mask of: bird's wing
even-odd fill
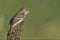
[[[17,15],[13,17],[10,21],[10,25],[13,25],[18,23],[22,21],[23,21],[24,17],[24,15]]]

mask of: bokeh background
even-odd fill
[[[30,14],[25,18],[24,23],[24,32],[22,34],[22,38],[20,39],[25,40],[39,40],[44,39],[44,40],[48,39],[52,40],[50,39],[57,39],[55,40],[60,39],[60,0],[0,0],[0,40],[6,40],[7,30],[8,32],[9,26],[8,25],[10,20],[13,16],[19,9],[23,7],[27,7],[31,9]]]

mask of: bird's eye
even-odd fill
[[[25,10],[28,11],[28,9]]]

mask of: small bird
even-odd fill
[[[20,40],[20,36],[22,31],[23,31],[23,25],[24,21],[23,21],[25,17],[30,11],[28,8],[24,7],[20,9],[12,18],[9,23],[10,24],[10,28],[7,35],[7,40],[10,40],[8,39],[13,40]],[[15,26],[18,25],[19,24],[19,26]]]
[[[19,23],[23,21],[25,17],[29,12],[30,10],[28,8],[24,7],[22,8],[14,15],[10,21],[10,23],[9,23],[11,27],[13,27],[17,25]]]

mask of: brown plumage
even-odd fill
[[[14,15],[10,21],[10,25],[13,26],[17,25],[19,23],[24,20],[25,16],[29,13],[30,10],[27,8],[24,7],[22,8]]]
[[[23,21],[25,17],[29,12],[29,9],[24,7],[25,8],[20,9],[12,18],[12,20],[11,18],[9,25],[10,23],[10,28],[7,35],[7,40],[20,40],[21,38],[20,39],[21,33],[22,31],[23,33],[23,25],[24,21]]]

